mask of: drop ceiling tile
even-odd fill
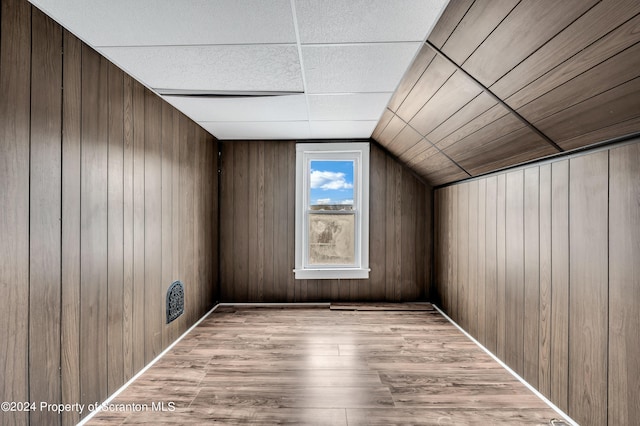
[[[176,96],[163,96],[164,99],[195,121],[223,121],[227,122],[240,121],[299,121],[308,119],[306,100],[304,95],[290,95],[286,96],[238,97],[213,98]]]
[[[422,43],[408,42],[406,43],[385,43],[323,46],[303,46],[302,51],[308,94],[332,93],[373,92],[393,92],[405,71]]]
[[[311,0],[296,0],[295,5],[301,43],[383,42],[388,41],[421,41],[425,39],[449,0],[327,0],[323,1]]]
[[[392,94],[390,91],[386,93],[368,93],[348,94],[326,95],[308,95],[309,111],[309,118],[312,120],[336,120],[340,121],[349,120],[378,120],[381,114],[388,102]]]
[[[294,43],[296,40],[290,0],[271,0],[267,2],[260,0],[133,0],[32,0],[30,1],[93,46],[175,45],[202,44]]]
[[[239,45],[232,46],[109,47],[98,50],[126,71],[154,89],[204,90],[227,91],[303,91],[297,46],[293,45]]]
[[[350,138],[357,139],[370,137],[377,123],[377,120],[372,120],[370,121],[311,121],[310,124],[311,138],[316,139],[339,139]]]
[[[290,121],[288,122],[199,122],[200,125],[220,140],[267,140],[280,139],[284,140],[299,139],[310,139],[309,125],[309,121]]]

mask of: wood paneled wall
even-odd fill
[[[633,424],[640,416],[639,384],[640,322],[640,268],[640,140],[625,145],[500,174],[439,189],[435,193],[435,299],[449,315],[532,385],[582,425],[612,425]]]
[[[164,102],[24,0],[0,0],[0,312],[4,313],[0,326],[0,400],[87,404],[102,401],[141,369],[213,305],[217,271],[217,142],[197,125]],[[77,412],[56,413],[37,410],[30,412],[0,412],[0,424],[74,424],[80,419]],[[180,279],[185,283],[186,313],[168,326],[165,322],[165,291],[172,281]]]
[[[221,206],[220,242],[221,302],[300,302],[323,301],[411,301],[428,299],[431,270],[425,259],[431,259],[430,217],[431,213],[431,188],[423,184],[406,169],[372,142],[371,148],[370,171],[370,278],[366,280],[294,280],[295,208],[295,141],[232,141],[222,143]]]

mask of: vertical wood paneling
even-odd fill
[[[393,220],[394,234],[393,240],[395,257],[394,262],[393,300],[399,302],[403,300],[402,275],[402,203],[405,196],[402,191],[403,180],[402,175],[403,170],[401,165],[394,161],[393,164],[393,172],[391,176],[394,193],[394,203],[395,207]]]
[[[195,287],[197,290],[196,295],[197,301],[195,319],[200,318],[206,311],[208,303],[208,291],[207,286],[200,284],[207,282],[207,241],[209,230],[207,226],[206,214],[207,194],[205,191],[206,184],[206,174],[205,167],[208,162],[207,155],[205,132],[200,126],[194,126],[196,131],[196,152],[194,168],[196,172],[194,183],[194,212],[196,216],[194,223],[194,229],[203,230],[194,234],[194,240],[197,265],[195,273],[196,277]]]
[[[258,174],[257,203],[259,212],[258,211],[257,224],[257,247],[259,255],[257,269],[257,275],[260,286],[257,293],[257,299],[262,300],[264,296],[265,268],[265,210],[265,174],[268,174],[265,169],[265,147],[264,143],[261,143],[258,148],[257,162]]]
[[[222,301],[247,302],[322,301],[389,301],[422,300],[428,296],[430,272],[425,260],[430,256],[430,215],[426,211],[430,206],[431,190],[375,145],[371,145],[370,196],[370,260],[371,274],[369,280],[294,280],[293,269],[295,242],[294,234],[295,192],[295,141],[235,141],[222,144],[222,162],[220,235],[221,287]]]
[[[248,203],[247,207],[248,215],[248,231],[249,235],[258,237],[258,218],[259,214],[258,199],[258,188],[260,180],[260,171],[258,165],[258,147],[261,143],[257,142],[250,145],[248,154],[249,158],[249,164],[248,171],[250,184],[248,190]],[[248,250],[248,259],[251,259],[247,262],[248,270],[248,282],[255,284],[249,286],[248,293],[248,300],[253,301],[260,300],[256,295],[262,291],[262,283],[258,278],[258,272],[261,254],[257,244],[250,244]],[[257,243],[257,239],[253,241]]]
[[[478,203],[477,214],[478,218],[477,247],[477,298],[477,315],[478,321],[477,334],[477,338],[483,345],[487,346],[487,330],[486,273],[486,207],[487,199],[486,192],[487,180],[482,180],[478,181]],[[490,301],[489,306],[493,304]]]
[[[415,260],[406,254],[414,252],[415,248],[414,244],[416,232],[416,192],[415,183],[411,178],[410,173],[404,168],[401,175],[402,183],[402,187],[410,190],[403,193],[400,206],[401,242],[401,272],[402,278],[400,283],[401,293],[401,300],[417,300],[419,291],[416,285],[418,281],[416,275]],[[352,298],[357,301],[357,296]],[[424,243],[424,238],[420,240]]]
[[[117,390],[124,381],[123,332],[123,319],[124,315],[123,302],[124,231],[123,166],[124,153],[123,148],[123,101],[124,88],[123,74],[114,64],[108,64],[108,83],[109,87],[108,98],[109,139],[108,152],[108,236],[108,333],[107,337],[108,345],[108,388],[109,394]]]
[[[478,265],[479,261],[478,250],[478,180],[470,182],[467,186],[469,191],[468,202],[468,280],[467,305],[468,319],[468,328],[469,332],[474,338],[478,338]]]
[[[177,246],[193,255],[193,234],[200,235],[196,278],[191,267],[193,297],[201,304],[190,312],[192,316],[202,314],[213,290],[213,268],[207,260],[218,258],[214,240],[216,167],[214,141],[202,131],[186,133],[183,142],[175,131],[162,132],[161,110],[171,119],[178,114],[149,91],[145,115],[145,88],[25,1],[3,0],[0,6],[0,178],[2,182],[0,216],[0,289],[6,294],[0,307],[5,315],[0,335],[4,348],[0,354],[4,377],[0,395],[4,401],[94,404],[103,400],[145,364],[145,349],[151,358],[161,350],[162,311],[161,280],[166,271],[160,253],[172,243],[173,229],[172,205],[173,181],[179,182],[177,155],[179,144],[200,144],[200,161],[192,157],[184,166],[191,178],[196,167],[200,177],[199,212],[193,213],[193,204],[183,209],[199,217],[198,229]],[[78,412],[70,409],[60,414],[46,410],[0,413],[1,424],[75,424],[81,419]],[[166,250],[170,276],[173,266],[171,250]],[[185,187],[193,193],[193,178]],[[161,203],[166,187],[168,194],[166,204]],[[182,330],[189,324],[181,318]],[[197,126],[186,120],[192,130]]]
[[[419,256],[423,253],[424,262],[413,262],[417,269],[415,286],[419,289],[416,296],[418,300],[431,300],[432,294],[431,290],[432,286],[433,266],[433,246],[434,240],[433,229],[433,192],[432,188],[423,184],[412,176],[414,182],[417,199],[415,210],[414,219],[416,222],[416,231],[414,235],[410,236],[414,241],[414,247],[413,252]]]
[[[248,298],[249,287],[248,283],[250,263],[249,258],[249,231],[248,227],[249,217],[249,146],[248,142],[241,141],[237,143],[236,155],[234,155],[234,175],[233,188],[234,196],[233,213],[236,218],[233,228],[234,252],[234,258],[238,259],[234,264],[234,278],[233,282],[235,295],[241,300],[251,301]],[[278,250],[286,249],[284,238],[277,247]],[[286,228],[283,227],[279,229],[281,237],[286,235]],[[286,198],[280,201],[286,206]],[[284,223],[285,220],[280,215],[279,220]],[[284,208],[282,213],[287,213]],[[285,285],[281,281],[280,285]]]
[[[540,294],[539,301],[539,348],[538,363],[539,367],[538,382],[538,388],[546,397],[551,398],[551,336],[552,324],[551,320],[552,292],[551,271],[552,265],[551,202],[551,164],[540,165],[539,188],[539,261]]]
[[[570,266],[569,317],[569,411],[578,423],[604,425],[607,421],[607,405],[608,285],[608,151],[578,157],[570,160],[569,194]]]
[[[370,295],[372,300],[379,301],[385,300],[386,264],[386,231],[385,210],[386,202],[386,156],[384,152],[376,146],[372,144],[370,152],[370,192],[373,188],[377,188],[377,196],[370,198],[371,209],[369,218],[370,222],[370,255],[371,259],[379,259],[375,264],[370,261]]]
[[[203,208],[204,250],[203,257],[204,274],[203,278],[199,284],[204,290],[204,309],[203,314],[209,311],[217,300],[216,294],[218,285],[217,274],[217,255],[212,257],[212,254],[217,252],[217,215],[214,211],[217,207],[217,193],[218,189],[217,170],[217,141],[203,129],[201,129],[204,137],[205,151],[205,156],[206,160],[202,163],[203,173],[203,185],[201,189],[203,198],[205,201]]]
[[[551,248],[552,268],[551,272],[552,284],[552,298],[551,319],[552,326],[551,339],[551,397],[555,404],[562,410],[568,410],[568,386],[569,358],[568,354],[569,334],[569,162],[565,160],[552,164],[551,201],[552,241]]]
[[[107,250],[108,176],[108,165],[107,62],[88,46],[83,46],[82,59],[82,101],[81,212],[81,278],[80,357],[81,401],[87,404],[103,400],[107,395],[107,294],[108,254]]]
[[[286,149],[282,146],[277,144],[273,146],[275,150],[275,155],[274,162],[277,173],[275,177],[277,184],[277,188],[274,197],[275,208],[274,213],[274,274],[274,292],[279,295],[281,300],[288,301],[288,290],[286,285],[287,251],[287,244],[286,240],[287,230],[287,207],[288,203],[287,194],[287,189],[288,185],[286,160],[287,156]],[[237,151],[234,155],[241,156],[241,151]],[[239,162],[243,158],[238,158]],[[235,300],[244,300],[241,298]]]
[[[162,349],[166,348],[176,337],[178,323],[174,321],[170,324],[166,325],[166,291],[173,281],[174,259],[173,220],[172,216],[173,212],[173,167],[174,161],[173,152],[174,130],[173,126],[175,110],[168,104],[163,102],[161,106],[162,121],[161,136],[161,239],[162,244],[161,251],[161,285],[160,292],[161,302],[159,308],[161,317],[162,339]],[[178,239],[174,243],[178,245]]]
[[[640,272],[638,262],[640,257],[640,143],[610,150],[610,172],[609,194],[609,304],[608,387],[608,425],[633,424],[640,416],[640,381],[636,379],[640,376],[640,335],[640,317],[637,312],[640,301]]]
[[[445,226],[442,235],[442,239],[445,245],[443,251],[445,256],[442,267],[443,269],[442,278],[443,282],[439,283],[441,289],[443,301],[443,307],[449,312],[451,313],[450,288],[454,286],[446,284],[453,282],[452,278],[452,269],[451,265],[453,261],[452,245],[454,240],[451,236],[453,229],[451,214],[452,208],[452,202],[451,195],[452,187],[442,189],[442,199],[445,204],[442,208],[442,219]],[[435,258],[439,261],[443,259]]]
[[[196,265],[193,241],[195,232],[194,223],[194,193],[195,133],[194,125],[186,116],[182,116],[180,124],[180,136],[181,140],[180,153],[180,164],[181,210],[181,241],[185,241],[182,249],[181,268],[181,276],[185,278],[183,280],[185,295],[185,323],[191,323],[195,320],[196,292],[196,282],[195,271]]]
[[[192,165],[194,173],[193,186],[194,200],[192,213],[194,221],[194,229],[202,229],[202,210],[204,203],[201,192],[203,175],[201,166],[205,156],[203,145],[204,141],[201,132],[201,128],[193,125],[194,135],[194,162]],[[196,284],[201,281],[203,274],[203,264],[202,260],[204,240],[204,232],[194,232],[194,237],[192,241],[194,256],[194,280],[191,293],[193,294],[192,303],[193,309],[191,313],[192,318],[198,318],[204,306],[204,293],[202,287]]]
[[[133,150],[133,279],[132,302],[132,333],[133,345],[132,350],[133,370],[137,371],[145,365],[144,359],[145,347],[144,325],[145,307],[145,227],[144,223],[145,215],[145,167],[144,154],[145,150],[144,123],[144,87],[134,81],[132,89]]]
[[[161,137],[162,121],[160,100],[156,95],[145,89],[144,97],[145,105],[144,125],[145,129],[145,159],[144,184],[145,188],[144,207],[144,237],[145,265],[144,269],[145,319],[144,333],[145,337],[145,363],[149,362],[161,352],[162,342],[162,268],[162,220]]]
[[[485,297],[486,305],[485,326],[486,332],[485,347],[495,354],[497,349],[497,308],[498,296],[497,271],[497,178],[493,176],[486,179],[486,207],[485,222],[486,226],[485,235]]]
[[[272,147],[273,142],[264,142],[264,166],[265,170],[264,177],[264,244],[264,281],[262,291],[263,300],[274,300],[275,293],[274,290],[274,245],[276,240],[274,231],[275,211],[275,200],[273,196],[268,195],[273,194],[277,184],[274,177],[274,173],[268,172],[275,169],[275,151]],[[220,210],[221,220],[229,216],[222,213],[229,212]],[[221,209],[226,207],[222,204],[224,200],[221,197]],[[221,246],[228,248],[221,239]],[[222,226],[219,232],[223,232],[225,226]],[[223,288],[225,283],[220,283]]]
[[[284,158],[286,162],[287,178],[287,236],[286,241],[287,250],[286,265],[284,271],[286,273],[287,293],[287,300],[291,301],[295,300],[294,285],[295,278],[293,272],[295,264],[295,190],[296,156],[295,146],[292,144],[285,144],[286,154]]]
[[[496,260],[497,270],[496,277],[497,287],[496,322],[497,326],[496,337],[496,355],[501,359],[505,360],[506,348],[506,306],[505,302],[506,274],[506,181],[506,175],[502,174],[497,176],[496,237]]]
[[[400,179],[399,175],[400,171],[399,167],[391,158],[387,157],[387,194],[386,217],[386,231],[387,229],[385,254],[386,260],[386,266],[387,278],[385,287],[386,289],[386,300],[397,300],[396,295],[395,288],[399,278],[396,273],[398,269],[396,259],[400,254],[396,244],[396,229],[397,225],[396,216],[396,208],[400,208],[397,202],[399,195],[397,189]]]
[[[458,288],[459,272],[458,265],[459,261],[458,252],[458,236],[459,232],[458,223],[458,207],[459,203],[458,194],[459,186],[457,185],[450,188],[449,197],[451,204],[451,208],[448,213],[451,232],[449,236],[450,242],[450,259],[449,266],[450,284],[448,292],[450,315],[454,320],[458,320]]]
[[[540,313],[540,292],[539,251],[540,247],[539,232],[539,170],[537,166],[524,170],[524,354],[524,379],[534,387],[538,386],[539,325]]]
[[[1,0],[0,5],[0,100],[0,178],[2,185],[0,192],[0,277],[0,288],[4,296],[0,300],[0,309],[4,314],[4,319],[0,325],[0,338],[3,348],[0,352],[0,363],[3,367],[3,378],[0,390],[1,401],[23,401],[28,399],[28,327],[29,313],[26,308],[29,304],[29,194],[26,189],[29,185],[30,72],[31,6],[20,0]],[[8,412],[0,411],[0,424],[27,424],[28,412]]]
[[[81,171],[81,42],[64,29],[63,60],[62,127],[63,131],[62,138],[62,220],[61,305],[61,364],[60,368],[61,380],[62,403],[72,403],[80,400],[80,378],[79,374],[80,332],[80,287],[81,219],[80,215]],[[66,425],[78,423],[79,413],[73,410],[62,412],[62,423]]]
[[[274,255],[273,262],[274,266],[273,287],[274,294],[282,301],[287,301],[286,277],[283,272],[286,267],[286,260],[287,244],[284,237],[287,233],[286,214],[287,198],[286,189],[288,185],[286,175],[286,152],[282,146],[275,144],[271,147],[274,149],[274,191],[274,240],[273,249]],[[234,157],[241,155],[241,151],[235,151]],[[243,300],[240,294],[236,293],[239,297],[234,300]],[[238,161],[243,160],[239,157]]]
[[[35,313],[29,319],[29,400],[34,401],[60,401],[60,308],[61,216],[61,108],[62,58],[61,54],[62,28],[38,10],[32,7],[31,114],[31,131],[29,206],[29,237],[30,255],[29,260],[30,296],[28,311]],[[30,422],[34,424],[60,424],[60,414],[43,410],[36,410],[30,413]]]
[[[485,231],[479,230],[478,241],[485,249],[485,302],[494,301],[495,325],[487,309],[485,313],[486,346],[491,350],[494,343],[496,353],[530,383],[582,425],[631,424],[640,410],[636,395],[640,390],[634,379],[640,370],[637,354],[639,348],[637,306],[640,297],[637,291],[638,226],[640,142],[636,141],[607,151],[598,151],[495,175],[478,180],[479,205],[482,205],[482,186],[486,184]],[[464,286],[453,276],[439,272],[445,263],[464,262],[467,255],[471,259],[474,245],[470,244],[468,253],[460,249],[447,252],[448,245],[465,243],[458,233],[466,232],[465,223],[454,223],[462,217],[472,217],[473,196],[469,190],[469,206],[463,206],[465,197],[459,195],[472,186],[473,181],[436,190],[437,220],[435,228],[439,294],[450,295]],[[471,331],[472,327],[463,311],[454,317],[456,306],[445,306],[445,310]],[[496,281],[496,294],[493,296],[492,281]],[[470,242],[474,238],[469,228]],[[478,303],[482,302],[479,290]]]
[[[507,232],[506,236],[505,303],[505,360],[507,364],[522,376],[524,368],[523,359],[524,313],[524,231],[523,216],[524,198],[523,190],[524,174],[522,170],[506,174],[506,209],[505,220]]]
[[[180,148],[183,142],[181,138],[181,118],[182,114],[178,111],[174,110],[172,116],[172,180],[171,184],[172,212],[171,223],[172,221],[172,242],[175,247],[172,251],[172,259],[171,284],[175,281],[183,279],[181,258],[182,254],[182,250],[178,249],[181,239],[181,227],[183,212],[181,201],[181,165]],[[169,325],[169,339],[172,341],[179,337],[186,328],[186,315],[181,315]]]
[[[123,202],[123,335],[123,368],[125,381],[131,378],[134,374],[133,357],[133,332],[134,252],[134,146],[133,133],[134,129],[133,116],[133,80],[129,75],[124,75],[123,82]]]
[[[469,183],[459,185],[457,193],[458,197],[457,216],[457,226],[458,230],[457,239],[458,277],[457,306],[458,322],[463,328],[468,329],[470,320],[468,308],[469,304]]]
[[[210,230],[208,234],[209,238],[208,247],[209,252],[206,261],[209,266],[208,273],[208,279],[210,283],[210,294],[207,309],[211,308],[219,299],[219,283],[218,279],[219,261],[218,249],[219,233],[219,208],[218,199],[219,185],[218,162],[218,141],[211,135],[207,133],[207,144],[209,151],[208,158],[210,162],[207,165],[209,179],[208,179],[206,188],[202,189],[208,193],[209,201],[207,207],[209,210],[209,222],[208,226]],[[200,283],[200,285],[206,285],[206,283]]]
[[[446,284],[444,271],[446,270],[447,258],[447,243],[445,235],[447,230],[444,212],[446,208],[445,191],[437,191],[433,193],[434,211],[434,222],[438,226],[433,228],[434,232],[434,255],[433,259],[434,271],[434,281],[433,279],[430,298],[431,302],[435,304],[442,309],[446,311],[446,307],[444,303],[445,299],[443,294],[443,290]]]
[[[234,171],[234,150],[232,146],[228,144],[223,144],[221,149],[222,157],[221,161],[220,210],[221,219],[220,234],[220,239],[221,299],[223,301],[235,300],[233,279],[234,241],[233,236],[233,224],[225,221],[228,218],[233,217],[233,200],[234,194],[233,187],[234,179],[233,175]],[[273,277],[266,289],[266,295],[273,291]],[[273,222],[268,222],[269,228],[274,229]],[[273,210],[269,209],[270,217],[274,218]],[[275,248],[271,244],[270,249],[272,253]],[[276,240],[273,238],[272,243]]]

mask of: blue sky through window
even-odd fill
[[[310,170],[310,197],[311,205],[341,204],[352,205],[354,198],[354,161],[324,161],[312,160]]]

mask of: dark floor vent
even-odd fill
[[[166,300],[166,313],[167,317],[166,322],[168,324],[179,317],[184,311],[184,289],[183,285],[181,281],[174,281],[169,287],[167,291]]]

